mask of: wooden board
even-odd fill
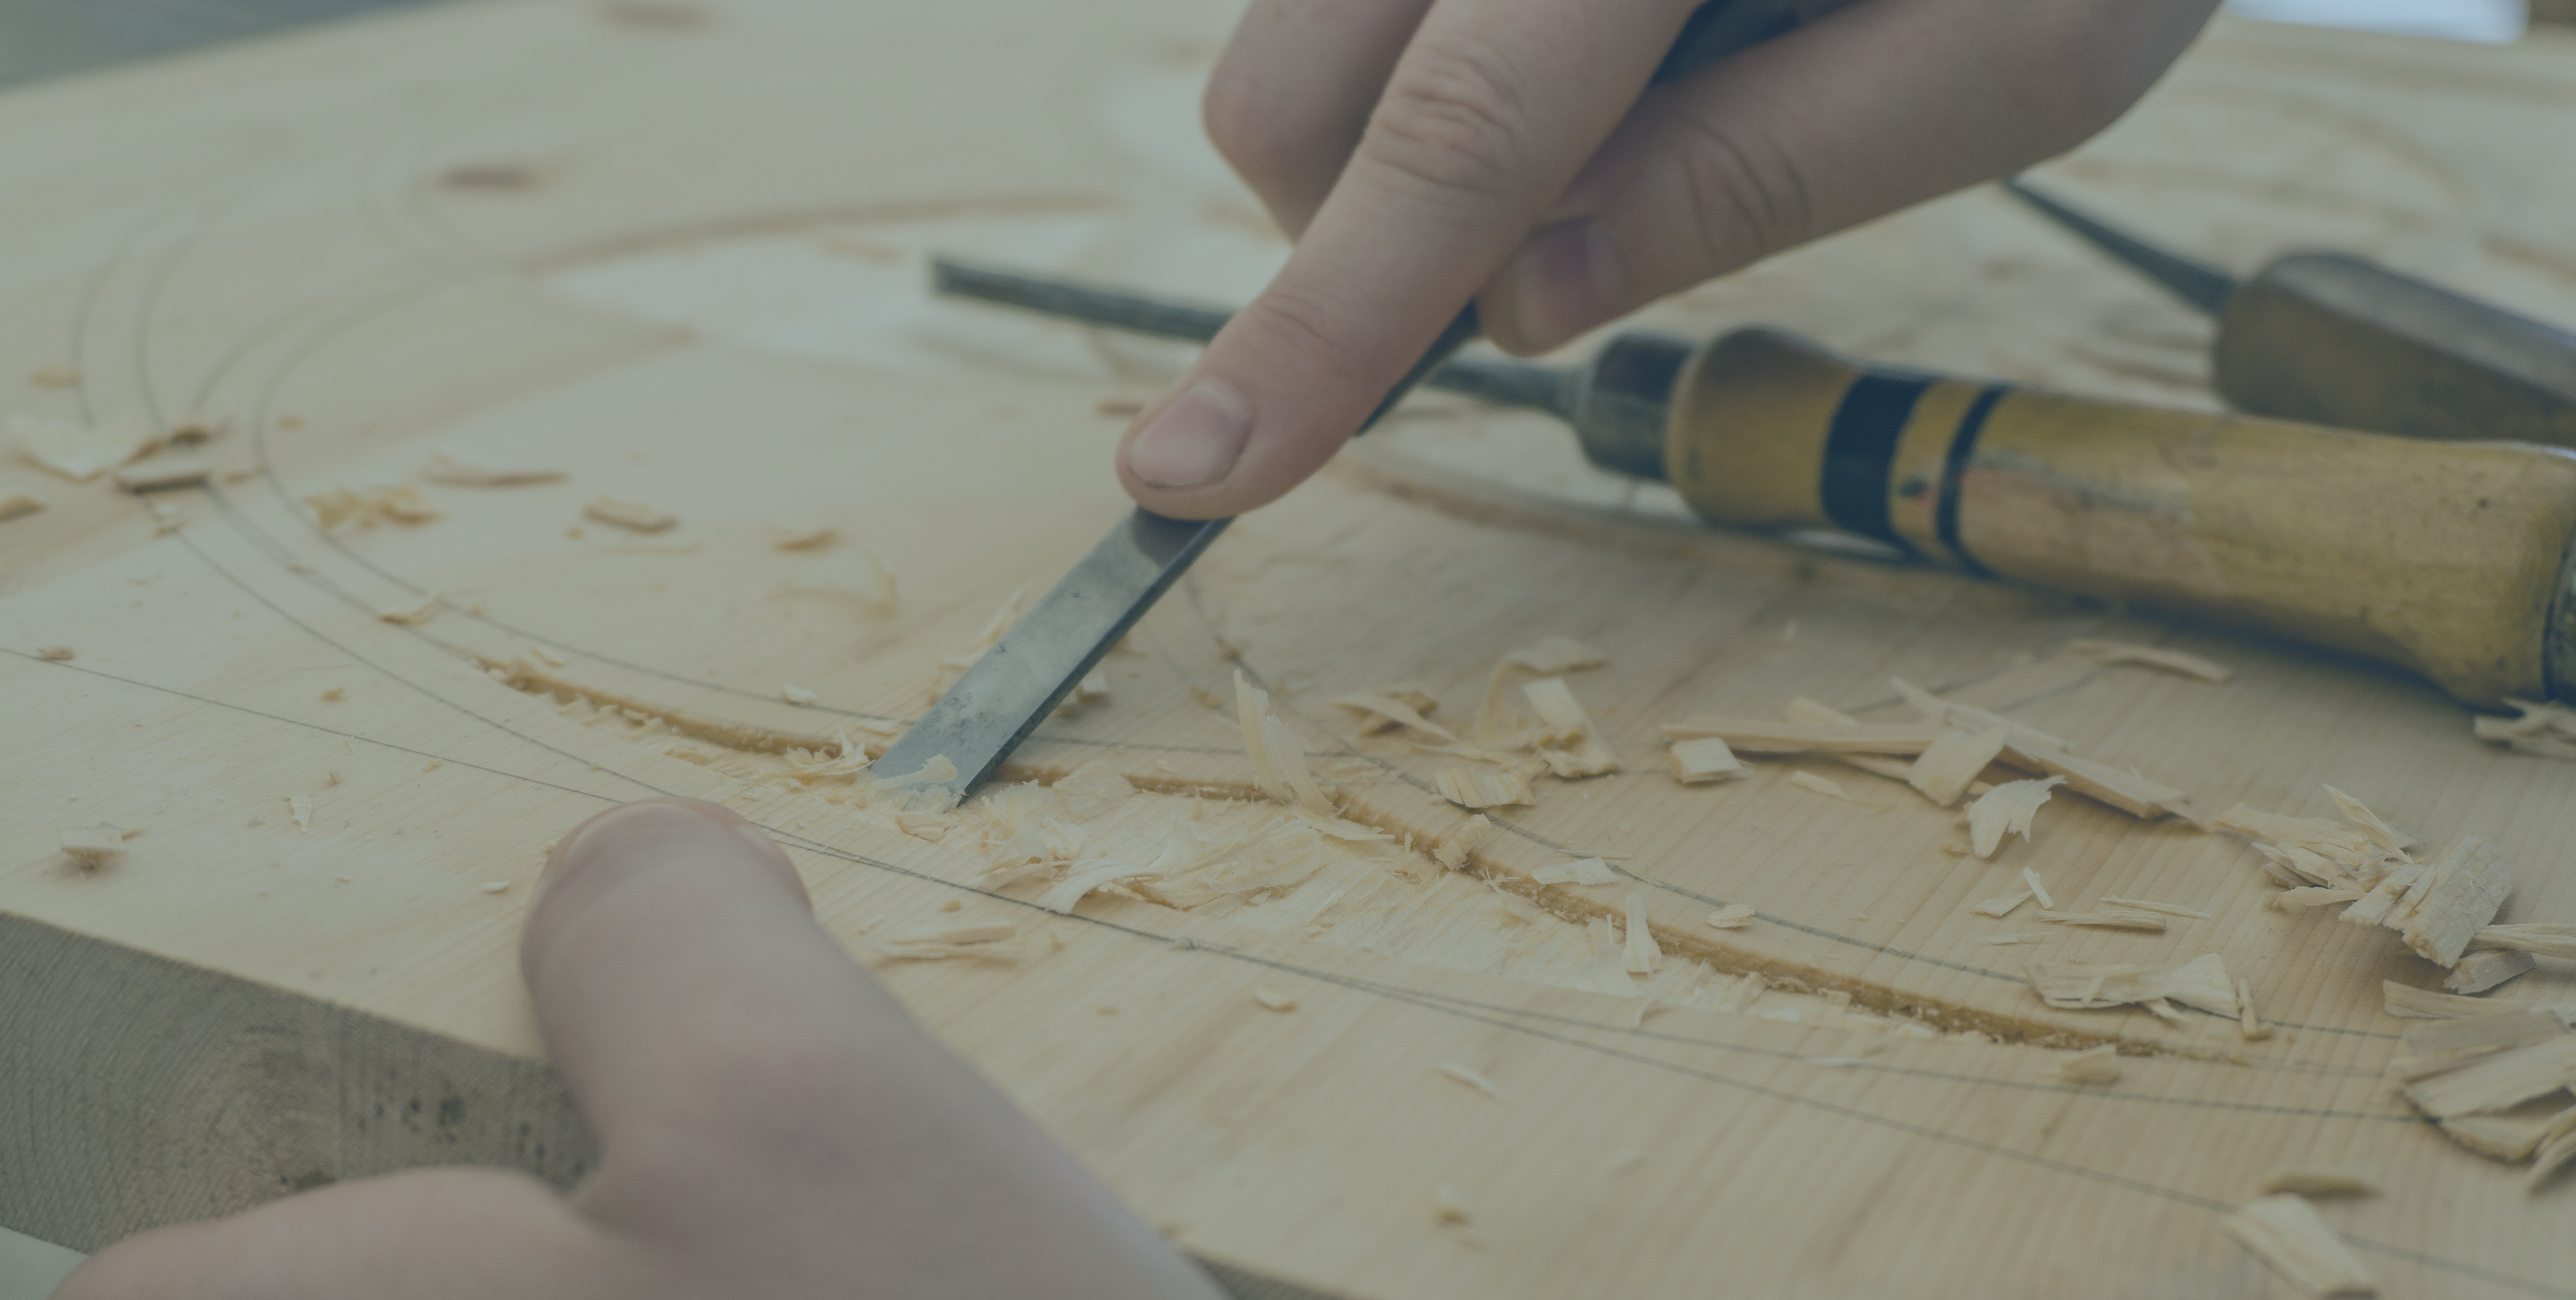
[[[2393,1190],[2327,1211],[2396,1294],[2566,1294],[2576,1245],[2546,1229],[2564,1201],[2447,1144],[2389,1093],[2381,979],[2434,980],[2389,934],[2277,911],[2244,843],[2062,797],[1992,863],[1950,855],[1954,818],[1899,785],[1818,762],[1766,764],[1753,781],[1684,790],[1663,775],[1656,724],[1686,711],[1769,715],[1795,694],[1897,720],[1892,674],[1995,708],[2224,806],[2321,813],[2329,780],[2429,840],[2486,835],[2521,868],[2509,920],[2575,917],[2576,767],[2488,751],[2431,688],[2363,663],[1801,544],[1698,530],[1664,493],[1590,472],[1551,423],[1428,396],[1307,489],[1240,524],[1109,664],[1111,698],[1040,732],[1018,767],[1043,779],[1098,761],[1157,791],[1119,805],[1094,842],[1151,842],[1178,818],[1263,819],[1224,696],[1237,667],[1271,690],[1355,815],[1395,833],[1282,897],[1181,911],[1105,896],[1058,920],[976,882],[985,854],[750,775],[777,762],[565,710],[486,675],[485,662],[550,654],[562,678],[664,709],[804,734],[895,730],[1013,592],[1043,585],[1123,507],[1106,459],[1126,416],[1180,354],[923,297],[920,258],[931,247],[1226,301],[1256,288],[1284,250],[1197,136],[1192,104],[1224,17],[1183,5],[869,7],[781,3],[720,8],[472,3],[0,98],[0,358],[79,373],[68,388],[6,380],[9,411],[155,429],[220,421],[214,485],[159,497],[186,521],[163,533],[138,499],[8,463],[0,481],[49,507],[0,527],[0,789],[0,1223],[79,1248],[334,1179],[427,1162],[492,1159],[575,1180],[590,1148],[539,1053],[509,952],[543,846],[605,803],[666,791],[726,800],[790,844],[828,926],[851,941],[925,917],[1034,919],[1064,946],[1024,964],[895,963],[879,976],[1179,1243],[1237,1279],[1367,1297],[1637,1293],[2267,1295],[2281,1286],[2215,1228],[2275,1163],[2354,1163]],[[2576,40],[2488,50],[2224,24],[2132,118],[2046,175],[2140,227],[2249,270],[2286,243],[2337,243],[2557,320],[2576,320],[2576,175],[2532,165],[2576,130]],[[1865,356],[2159,401],[2205,405],[2204,325],[1990,194],[1964,194],[1661,305],[1646,323],[1695,334],[1762,319]],[[1611,660],[1571,679],[1625,770],[1543,790],[1453,874],[1420,851],[1463,819],[1430,787],[1446,759],[1356,732],[1332,695],[1410,679],[1470,716],[1498,656],[1549,632],[1584,637]],[[2028,958],[2174,963],[2208,951],[2251,980],[2275,1036],[2249,1044],[2219,1018],[2045,1010],[2021,977]],[[320,531],[302,496],[410,474],[443,443],[568,470],[557,486],[431,489],[443,520]],[[2150,897],[2211,911],[2160,936],[2078,931],[1969,913],[2032,867],[2064,898]],[[1669,957],[1636,998],[1597,992],[1583,922],[1641,887]],[[2082,635],[2174,644],[2236,668],[2224,686],[2086,662],[2063,648]],[[53,849],[61,827],[104,821],[143,829],[112,869],[83,875]],[[2109,1090],[2051,1084],[2060,1048],[2117,1039],[2138,1052]],[[892,613],[813,577],[866,547],[900,576]],[[636,537],[579,516],[603,492],[675,511],[677,529]],[[1528,871],[1592,853],[1613,857],[1619,885],[1537,889]],[[777,517],[829,521],[845,541],[819,558],[769,547]],[[1473,1188],[1475,1239],[1435,1221],[1439,1184]],[[2569,997],[2564,968],[2523,977],[2511,997]],[[1500,1081],[1500,1102],[1435,1073],[1450,1061]],[[435,593],[443,608],[415,627],[375,616]],[[1835,777],[1848,803],[1790,785],[1795,769]],[[1738,900],[1761,914],[1743,931],[1701,923]],[[1783,986],[1733,1012],[1744,971]]]

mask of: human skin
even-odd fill
[[[2216,0],[1802,0],[1798,27],[1668,83],[1647,83],[1694,7],[1692,0],[1254,0],[1213,74],[1203,106],[1209,136],[1297,243],[1281,271],[1128,431],[1117,452],[1120,481],[1145,508],[1177,518],[1229,517],[1273,501],[1322,466],[1464,305],[1475,301],[1487,337],[1515,354],[1541,353],[1664,295],[1915,202],[2017,171],[2091,137],[2134,103],[2202,28]]]
[[[924,1032],[819,926],[793,864],[767,837],[718,805],[670,798],[612,808],[566,836],[550,859],[523,932],[521,963],[547,1050],[600,1143],[598,1171],[569,1196],[524,1175],[485,1167],[421,1170],[318,1188],[236,1216],[141,1233],[94,1256],[61,1285],[55,1300],[515,1300],[1032,1296],[1212,1300],[1220,1294],[993,1087]]]

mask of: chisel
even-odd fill
[[[2218,322],[2213,359],[2215,389],[2234,408],[2262,415],[2425,438],[2518,441],[2576,448],[2576,336],[2343,252],[2305,252],[2277,258],[2245,281],[2122,231],[2018,180],[2002,183],[2015,196]]]
[[[2576,453],[2528,444],[2433,442],[2261,417],[2153,408],[1858,363],[1776,330],[1748,327],[1704,345],[1644,332],[1622,333],[1580,369],[1478,358],[1453,360],[1423,382],[1553,412],[1571,424],[1588,459],[1615,472],[1670,482],[1707,523],[1758,530],[1837,526],[1971,573],[2186,613],[2385,661],[2421,674],[2466,703],[2492,706],[2505,697],[2576,699],[2576,599],[2571,599],[2570,537],[2576,536]],[[1111,326],[1197,339],[1211,335],[1223,312],[946,262],[936,270],[942,290]]]

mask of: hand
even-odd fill
[[[569,1198],[526,1176],[490,1169],[430,1169],[322,1188],[223,1220],[149,1231],[96,1255],[62,1284],[55,1300],[202,1299],[544,1300],[886,1296],[1064,1296],[1216,1300],[1218,1293],[991,1086],[925,1034],[817,925],[797,871],[773,842],[720,806],[659,799],[609,810],[567,837],[550,861],[523,935],[520,958],[548,1050],[601,1143],[597,1174]]]
[[[2126,110],[2198,32],[2216,0],[2029,3],[2025,0],[1800,0],[1802,26],[1650,90],[1647,82],[1693,9],[1692,0],[1253,0],[1208,86],[1204,113],[1212,139],[1298,243],[1280,273],[1129,432],[1118,454],[1122,483],[1148,509],[1184,519],[1234,515],[1272,501],[1321,466],[1471,297],[1491,339],[1513,353],[1542,352],[1661,296],[1917,201],[2009,173],[2078,144]]]

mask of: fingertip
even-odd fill
[[[810,897],[790,858],[761,830],[721,804],[672,795],[621,805],[593,816],[558,841],[541,873],[522,944],[523,963],[560,924],[561,914],[619,881],[663,868],[702,870],[747,869],[753,879],[765,879],[785,889],[798,905],[810,909]]]
[[[1577,217],[1542,227],[1525,240],[1479,300],[1489,339],[1509,353],[1528,355],[1546,353],[1629,309],[1629,275],[1605,226],[1591,217]]]

